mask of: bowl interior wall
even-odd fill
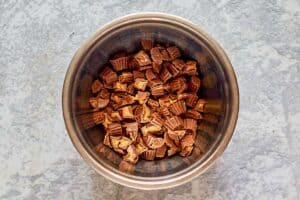
[[[183,170],[188,170],[188,167],[196,163],[202,162],[216,147],[221,139],[225,128],[230,110],[229,96],[230,92],[227,87],[228,81],[222,67],[212,49],[200,38],[185,30],[169,24],[149,22],[145,21],[140,23],[130,24],[117,28],[95,41],[95,45],[86,52],[86,56],[83,60],[81,66],[79,66],[75,76],[72,88],[72,114],[74,122],[78,129],[79,136],[89,152],[103,165],[119,173],[145,177],[156,177],[166,175],[170,175]],[[160,43],[178,46],[182,51],[183,57],[193,59],[199,62],[201,58],[199,55],[204,52],[208,54],[210,58],[208,63],[205,67],[201,65],[202,69],[207,69],[206,73],[199,74],[202,80],[206,75],[214,75],[217,79],[217,83],[210,88],[202,87],[200,92],[201,98],[221,101],[224,105],[224,112],[218,114],[219,122],[214,125],[215,129],[213,133],[209,133],[199,130],[198,134],[207,139],[210,143],[210,148],[205,152],[201,152],[201,140],[197,138],[194,150],[191,156],[184,158],[179,156],[175,156],[161,160],[149,161],[140,160],[137,165],[133,166],[123,162],[121,157],[113,151],[105,146],[101,145],[104,133],[103,127],[96,127],[86,130],[81,127],[80,116],[91,111],[88,101],[88,98],[92,96],[90,89],[93,80],[97,78],[101,70],[109,61],[110,56],[118,52],[123,51],[130,53],[134,53],[141,48],[140,43],[140,38],[151,38]],[[102,148],[99,153],[94,150],[97,145]]]

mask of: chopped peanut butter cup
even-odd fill
[[[117,59],[110,60],[110,62],[112,65],[114,70],[118,72],[118,71],[122,71],[123,70],[128,69],[128,65],[129,59],[128,57],[121,57],[119,58],[115,58]]]
[[[216,76],[210,68],[209,54],[202,52],[195,52],[195,60],[188,60],[181,54],[186,54],[186,49],[183,53],[178,47],[167,44],[156,44],[152,37],[143,35],[138,51],[129,53],[121,52],[116,54],[109,58],[109,63],[103,66],[98,78],[91,82],[91,88],[87,92],[89,96],[84,102],[88,110],[78,112],[78,121],[80,126],[85,129],[89,129],[95,126],[104,126],[105,133],[102,142],[95,146],[95,150],[100,154],[113,159],[113,152],[121,154],[123,159],[118,167],[124,171],[134,170],[133,165],[137,163],[139,159],[150,160],[161,159],[175,155],[179,155],[183,157],[204,153],[209,148],[210,138],[217,138],[216,125],[224,110],[224,102],[220,99],[203,99],[202,94],[207,96],[207,91],[217,86]],[[108,152],[109,148],[113,150]]]

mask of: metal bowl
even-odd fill
[[[232,137],[238,116],[239,102],[239,95],[237,81],[231,63],[222,48],[207,34],[198,27],[185,19],[176,16],[160,13],[140,13],[126,16],[111,22],[100,29],[86,41],[74,56],[67,71],[63,88],[63,113],[66,127],[73,144],[86,162],[99,174],[117,183],[130,187],[147,190],[169,188],[188,182],[202,173],[222,154]],[[208,62],[201,66],[201,78],[204,82],[200,93],[202,97],[222,104],[222,112],[214,113],[214,104],[208,111],[218,116],[219,121],[210,127],[210,123],[197,133],[209,141],[209,147],[204,151],[201,146],[201,140],[197,140],[192,155],[185,158],[177,156],[155,161],[148,161],[140,160],[136,166],[122,162],[122,158],[101,143],[104,130],[98,127],[86,130],[82,127],[79,116],[91,112],[88,102],[90,95],[90,87],[93,80],[98,76],[99,72],[111,55],[119,51],[135,52],[139,48],[139,40],[144,37],[150,37],[159,42],[177,45],[182,51],[183,55],[203,63],[203,59],[200,55],[204,53],[208,56]]]

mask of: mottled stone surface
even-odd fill
[[[0,199],[148,199],[296,199],[300,199],[300,52],[300,0],[287,0],[277,1],[273,0],[251,1],[226,0],[188,1],[157,1],[141,0],[136,2],[127,0],[121,4],[119,0],[99,1],[74,0],[62,1],[39,0],[31,1],[8,1],[0,0],[0,164]],[[61,91],[65,73],[68,65],[75,51],[89,35],[104,24],[117,17],[139,11],[161,11],[181,16],[191,20],[213,36],[224,48],[228,54],[236,71],[240,89],[240,112],[238,124],[233,139],[225,153],[207,172],[188,184],[169,190],[146,192],[123,187],[111,182],[96,174],[80,157],[72,145],[66,133],[63,121],[61,107]]]

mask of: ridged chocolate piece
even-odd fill
[[[158,101],[154,100],[150,98],[151,99],[148,99],[147,103],[149,107],[153,109],[157,109],[159,106],[159,105]]]
[[[100,74],[100,78],[108,85],[110,85],[114,82],[118,80],[118,76],[117,75],[111,68],[107,67],[105,67]]]
[[[171,73],[173,77],[174,77],[178,76],[180,72],[174,65],[170,63],[166,63],[165,65]]]
[[[174,130],[178,130],[182,128],[183,128],[183,120],[178,116],[174,116],[172,117],[168,117],[166,121],[165,122],[165,126],[169,129],[173,130],[174,132]]]
[[[110,123],[112,124],[108,124],[107,131],[108,134],[112,136],[118,135],[122,135],[122,127],[120,123]]]
[[[146,160],[154,160],[155,159],[156,151],[157,150],[149,150],[151,149],[148,150],[144,152],[143,151],[142,157]]]
[[[114,70],[118,72],[123,70],[128,69],[128,65],[129,59],[128,57],[121,57],[119,58],[115,58],[117,59],[110,60],[110,62],[112,65]]]
[[[189,94],[187,98],[186,99],[186,105],[189,107],[193,107],[191,108],[195,107],[198,101],[198,96],[193,94]]]
[[[171,59],[173,60],[181,56],[180,50],[175,46],[171,47],[168,47],[167,50]]]
[[[165,49],[163,49],[161,50],[162,58],[164,61],[170,61],[171,59],[167,50]]]
[[[200,80],[197,76],[192,76],[190,79],[189,83],[188,84],[188,90],[192,93],[197,93],[200,88],[201,81]]]
[[[158,85],[151,87],[151,94],[154,96],[161,96],[165,94],[165,93],[163,85]]]
[[[136,54],[135,55],[134,57],[138,63],[140,67],[143,66],[152,64],[151,63],[151,61],[147,53],[142,50],[140,51]]]
[[[157,47],[155,47],[150,50],[151,57],[153,61],[154,62],[160,65],[160,63],[161,65],[163,61],[162,54],[160,52],[159,48]]]
[[[172,74],[168,71],[168,69],[164,67],[161,71],[160,76],[160,78],[163,82],[164,83],[168,81],[168,80],[172,78]]]
[[[174,59],[176,60],[172,61],[172,63],[177,69],[181,71],[181,69],[182,71],[185,66],[185,62],[183,60],[179,59]]]
[[[162,127],[164,125],[164,121],[160,115],[161,114],[155,113],[154,114],[153,112],[152,117],[151,123],[158,126]]]
[[[197,70],[197,62],[193,61],[187,61],[185,66],[182,72],[183,74],[192,76],[194,75],[198,75]]]
[[[194,131],[194,133],[197,129],[197,121],[194,119],[190,118],[187,118],[183,119],[183,129],[188,130]]]
[[[172,115],[171,114],[171,113],[167,107],[160,107],[158,111],[159,111],[159,113],[165,117]]]
[[[179,100],[181,101],[178,101],[172,104],[172,106],[171,104],[169,108],[172,113],[176,115],[180,115],[186,112],[186,106],[184,101],[183,100]]]

